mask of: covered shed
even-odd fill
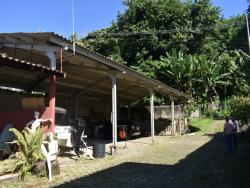
[[[91,113],[90,106],[92,105],[97,107],[96,111],[109,108],[109,104],[111,104],[111,116],[113,134],[112,136],[113,144],[116,145],[117,139],[117,103],[125,105],[129,105],[134,102],[146,96],[150,96],[151,128],[152,142],[154,142],[154,93],[160,93],[170,97],[172,102],[172,113],[174,113],[174,99],[185,101],[189,99],[189,96],[173,88],[168,86],[161,82],[150,78],[133,70],[130,68],[102,55],[78,45],[72,44],[72,42],[52,32],[41,32],[37,33],[0,33],[0,52],[13,57],[45,66],[49,66],[51,70],[62,73],[62,70],[67,73],[66,79],[61,77],[51,76],[44,74],[37,75],[25,74],[19,71],[15,72],[0,67],[0,85],[20,88],[29,91],[35,90],[40,91],[46,91],[46,85],[50,81],[50,88],[48,94],[56,90],[57,104],[64,103],[66,107],[70,109],[72,113],[76,117],[86,114],[87,107],[89,115]],[[110,116],[108,113],[106,115]]]
[[[10,57],[3,53],[4,54],[0,54],[0,72],[1,76],[0,83],[0,89],[6,93],[10,92],[12,93],[20,93],[24,95],[29,95],[34,96],[40,93],[36,93],[29,88],[21,89],[17,89],[16,87],[21,85],[26,84],[27,80],[25,80],[25,77],[19,75],[29,75],[29,78],[33,78],[35,81],[37,76],[45,75],[53,77],[56,76],[65,78],[66,73],[60,70],[52,70],[50,67],[21,60],[16,58]],[[0,124],[3,125],[10,122],[16,125],[16,129],[17,128],[21,129],[23,125],[24,126],[27,119],[33,117],[32,111],[24,111],[20,110],[13,113],[8,112],[8,109],[11,110],[11,107],[22,100],[14,100],[10,99],[6,96],[2,96],[1,104],[2,108],[7,109],[6,112],[0,112]],[[42,114],[42,118],[48,118],[52,117],[53,108],[54,108],[51,102],[55,100],[53,93],[49,92],[49,99],[50,103],[49,107],[44,109],[40,109],[40,113]],[[0,131],[2,131],[3,126],[0,126]],[[37,103],[34,100],[30,102]],[[44,103],[41,100],[40,103]],[[52,132],[53,130],[53,124],[52,126]],[[50,85],[48,83],[47,87]],[[35,99],[37,98],[32,98]]]

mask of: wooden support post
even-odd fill
[[[55,99],[56,93],[56,77],[57,76],[53,75],[51,76],[50,77],[49,92],[50,100],[49,100],[50,116],[52,120],[52,122],[50,130],[54,133],[55,129],[55,111],[56,97]]]
[[[154,93],[152,89],[150,89],[150,107],[151,121],[151,130],[152,144],[156,143],[155,142],[155,140],[154,136],[155,138],[154,123]]]
[[[110,118],[110,102],[109,101],[105,101],[105,116],[106,120],[108,118]]]
[[[129,123],[131,120],[131,107],[132,106],[128,105],[128,117]]]
[[[187,118],[185,112],[186,108],[186,104],[184,104],[183,109],[183,133],[186,133],[184,131],[188,130],[187,129]]]
[[[168,128],[169,128],[168,123],[166,123],[165,134],[166,135],[167,135],[169,131]],[[168,108],[166,104],[165,109],[167,116],[168,119]]]
[[[74,116],[76,119],[79,115],[79,109],[80,95],[78,94],[74,96]]]
[[[172,120],[173,134],[174,136],[176,133],[175,117],[174,104],[174,97],[171,97],[171,114]]]
[[[181,136],[182,132],[182,113],[181,108],[180,106],[179,117],[179,133]]]

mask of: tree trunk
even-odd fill
[[[45,161],[40,161],[42,162],[38,162],[32,171],[32,174],[35,175],[42,176],[48,174],[47,171],[48,173],[47,165]],[[59,175],[60,173],[60,166],[58,160],[53,161],[51,163],[52,175]]]

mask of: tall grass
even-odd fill
[[[202,119],[192,119],[191,121],[191,125],[195,128],[202,132],[208,132],[211,128],[212,123],[213,125],[214,120],[206,118]]]

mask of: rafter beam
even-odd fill
[[[50,77],[48,76],[50,75],[42,75],[44,76],[40,76],[35,82],[31,83],[28,89],[30,91],[34,90],[36,87],[37,87],[43,82]]]
[[[135,82],[131,81],[127,80],[129,79],[123,78],[119,78],[118,80],[118,84],[120,82],[124,82],[132,85],[138,87],[144,88],[148,88],[148,86],[140,80],[137,79]]]
[[[69,83],[59,81],[55,82],[59,85],[73,88],[80,89],[86,89],[86,87],[81,85]]]
[[[80,68],[84,68],[81,70],[86,70],[91,71],[98,72],[102,74],[103,74],[107,73],[108,69],[98,69],[99,66],[97,66],[93,67],[84,65],[84,63],[78,64],[80,65],[70,63],[68,62],[63,62],[63,64],[65,68],[70,67],[77,67],[78,69]]]
[[[90,91],[94,89],[100,85],[110,80],[108,79],[103,79],[105,80],[100,80],[95,83],[96,84],[91,84],[87,86],[86,85],[86,89],[78,91],[77,93],[76,91],[76,95],[81,95],[88,92],[89,91]]]
[[[6,33],[5,35],[4,33],[4,37],[5,41],[7,41],[13,43],[21,43],[19,42],[23,41],[18,38],[14,36],[10,36],[12,35]]]
[[[22,40],[22,41],[34,44],[38,44],[41,43],[41,42],[26,34],[22,33],[14,33],[15,36],[18,36],[16,37]],[[9,35],[14,36],[12,34]]]
[[[0,69],[0,72],[3,72],[10,75],[17,76],[23,78],[34,80],[36,81],[36,77],[28,74],[22,74],[20,73],[7,70],[4,70]],[[86,89],[86,87],[80,85],[68,83],[60,81],[55,82],[59,85],[60,85],[73,88],[82,89]],[[46,83],[48,83],[48,80],[46,80]]]
[[[92,83],[96,83],[96,81],[94,80],[86,79],[82,77],[74,75],[69,74],[68,73],[67,78],[71,79],[75,79],[75,80],[87,82]]]
[[[104,99],[98,98],[85,96],[81,96],[80,98],[87,99],[88,100],[101,101]],[[58,95],[69,97],[72,97],[72,94],[63,92],[56,92],[57,96]]]
[[[131,86],[129,87],[128,87],[124,89],[120,92],[117,94],[119,95],[129,94],[134,95],[138,95],[136,96],[141,95],[132,91],[139,88],[136,86]]]
[[[0,72],[14,76],[19,76],[23,78],[35,80],[35,77],[30,74],[22,74],[18,72],[5,69],[2,69],[0,65]]]
[[[2,46],[13,48],[17,48],[27,50],[32,50],[30,49],[44,52],[50,51],[54,52],[58,52],[56,51],[60,48],[58,47],[54,47],[45,45],[29,44],[25,44],[21,43],[23,44],[15,43],[4,43]]]

